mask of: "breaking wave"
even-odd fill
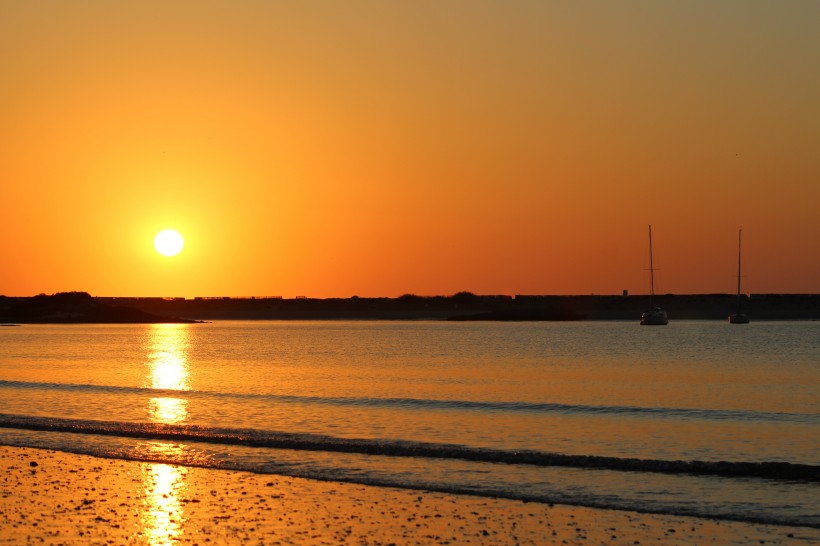
[[[532,450],[509,450],[475,447],[461,445],[398,440],[345,438],[313,434],[251,429],[235,429],[188,425],[66,419],[5,414],[0,414],[0,428],[69,433],[173,441],[183,441],[252,447],[402,457],[447,459],[477,462],[546,467],[564,467],[672,474],[752,478],[806,482],[820,482],[820,466],[782,462],[678,461],[584,455],[571,455]]]

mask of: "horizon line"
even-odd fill
[[[649,296],[649,293],[634,293],[626,291],[619,293],[557,294],[527,294],[523,293],[511,294],[496,293],[492,294],[480,294],[467,291],[460,291],[453,294],[438,294],[426,295],[407,293],[397,296],[339,296],[319,297],[299,295],[288,297],[278,295],[214,296],[124,296],[96,295],[83,291],[61,291],[50,294],[42,293],[24,296],[15,296],[0,294],[0,298],[31,298],[39,296],[54,296],[60,294],[87,294],[91,297],[97,299],[161,300],[166,301],[202,301],[247,300],[329,300],[384,299],[417,298],[423,299],[464,297],[513,299],[522,298],[566,298],[589,297],[615,297],[624,298]],[[750,298],[754,296],[820,296],[820,292],[749,292],[741,295]],[[663,294],[654,294],[657,297],[694,296],[738,296],[732,292],[720,292],[676,293],[668,292]]]

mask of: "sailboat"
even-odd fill
[[[666,312],[662,309],[654,304],[654,272],[652,246],[652,236],[651,225],[649,225],[649,230],[650,270],[650,309],[642,314],[640,324],[643,325],[668,325],[668,318]]]
[[[731,324],[747,324],[751,322],[749,316],[741,312],[741,300],[742,302],[741,293],[741,241],[742,229],[739,229],[738,238],[738,263],[737,286],[737,308],[736,312],[728,317],[728,322]]]

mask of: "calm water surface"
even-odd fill
[[[123,458],[159,461],[554,502],[815,526],[820,523],[820,322],[755,322],[744,326],[714,322],[680,321],[663,328],[638,327],[634,322],[516,323],[324,322],[223,322],[189,325],[29,325],[0,329],[0,442]]]

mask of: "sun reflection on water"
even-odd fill
[[[189,341],[189,330],[185,324],[158,324],[152,326],[150,332],[149,366],[150,366],[147,384],[150,388],[168,391],[185,391],[189,389],[188,381],[189,371],[186,357]],[[188,416],[188,400],[183,397],[167,395],[150,398],[148,410],[151,421],[159,423],[179,423],[185,421]]]

